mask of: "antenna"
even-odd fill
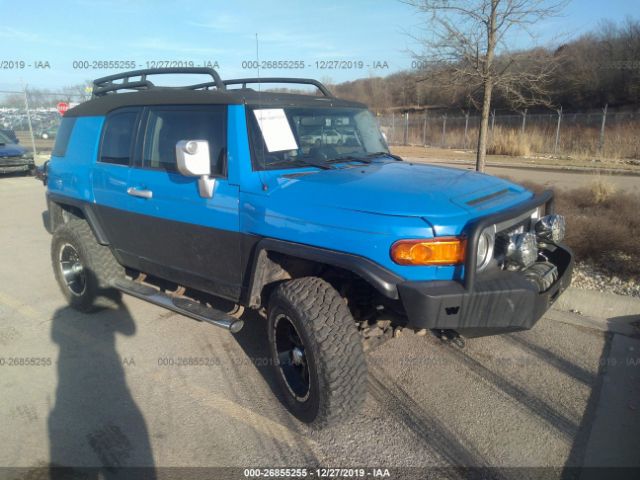
[[[258,33],[255,34],[256,44],[256,51],[257,71],[257,76],[259,80],[260,78],[260,70],[259,51],[259,46]],[[259,93],[260,91],[260,83],[259,85]]]

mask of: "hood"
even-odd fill
[[[5,157],[14,157],[23,155],[27,151],[22,147],[15,144],[5,143],[7,144],[0,144],[0,158]]]
[[[458,224],[472,218],[504,209],[530,198],[532,194],[524,188],[499,178],[467,170],[429,165],[395,161],[391,162],[376,162],[366,165],[351,165],[330,170],[316,170],[293,173],[269,172],[267,180],[269,195],[273,201],[299,204],[314,205],[318,207],[366,212],[384,215],[422,217],[434,226]]]

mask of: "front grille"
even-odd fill
[[[0,156],[0,165],[7,166],[23,165],[31,163],[31,159],[24,158],[21,156]]]

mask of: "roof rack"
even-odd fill
[[[298,78],[270,77],[265,78],[252,78],[232,79],[223,81],[225,86],[242,84],[242,88],[246,88],[246,84],[267,83],[307,84],[315,86],[325,97],[333,98],[333,96],[329,90],[320,82],[314,79]]]
[[[104,96],[110,93],[120,90],[148,90],[154,88],[160,88],[146,78],[148,75],[169,74],[201,74],[210,75],[214,81],[191,85],[176,87],[160,87],[165,88],[189,89],[193,90],[198,89],[207,89],[214,86],[219,90],[225,90],[226,86],[219,75],[214,69],[206,67],[181,67],[176,68],[162,68],[138,70],[120,73],[100,78],[93,81],[93,86],[92,97],[97,97]],[[134,77],[140,77],[139,80],[131,81]],[[122,82],[113,83],[117,80],[122,80]]]

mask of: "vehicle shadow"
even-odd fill
[[[585,455],[591,434],[596,412],[600,399],[604,378],[606,372],[614,334],[606,333],[604,339],[604,344],[598,362],[598,368],[585,409],[576,434],[573,440],[570,451],[563,469],[561,478],[566,479],[581,477],[584,472],[583,466],[585,462]]]
[[[275,373],[270,363],[270,356],[267,333],[267,321],[259,317],[254,311],[248,311],[243,314],[242,318],[245,322],[245,326],[241,331],[234,335],[234,338],[258,371],[282,406],[286,411],[286,406],[283,395],[278,385]],[[285,425],[289,427],[292,425]]]
[[[124,369],[135,359],[119,355],[115,348],[116,334],[130,336],[135,334],[136,329],[133,319],[125,306],[121,303],[117,309],[104,310],[91,315],[82,314],[69,308],[63,308],[56,311],[52,319],[51,339],[59,346],[57,366],[58,380],[54,405],[48,417],[48,429],[50,448],[50,479],[73,478],[133,478],[156,479],[155,467],[146,423],[128,388]]]
[[[611,317],[607,319],[607,323],[613,326],[618,329],[624,329],[623,332],[624,334],[633,338],[640,338],[640,314],[633,315],[625,315],[621,316]]]
[[[259,413],[278,423],[290,431],[299,434],[296,455],[303,459],[305,466],[320,466],[318,458],[308,444],[304,441],[309,431],[289,414],[281,391],[278,385],[276,375],[271,365],[269,347],[267,337],[267,321],[251,310],[241,316],[246,325],[241,331],[233,335],[233,337],[244,353],[247,359],[259,373],[262,377],[273,395],[278,401],[282,409],[282,414],[270,415],[262,409]],[[264,445],[264,451],[269,451],[272,458],[279,459],[284,462],[291,461],[291,451],[285,443],[271,441]],[[232,357],[227,357],[229,368],[233,375],[239,377],[243,375],[241,368]],[[246,397],[250,393],[236,390],[236,394]],[[264,439],[257,438],[257,442],[264,442]]]

